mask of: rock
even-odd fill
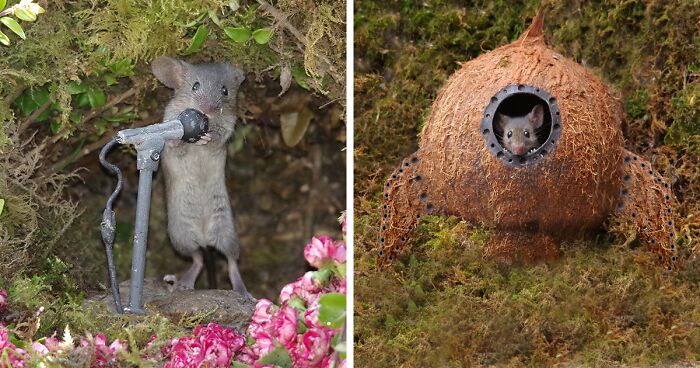
[[[146,310],[150,313],[159,313],[176,323],[189,316],[196,316],[200,318],[203,325],[212,322],[235,327],[241,329],[245,328],[254,310],[255,302],[245,296],[231,290],[216,289],[206,290],[187,290],[170,292],[168,288],[169,284],[161,280],[153,278],[145,279],[142,299]],[[115,304],[111,293],[96,296],[87,300],[85,304],[96,303],[102,303],[111,311],[116,313]],[[122,305],[128,304],[129,286],[131,281],[127,280],[120,284],[120,292],[122,300]]]

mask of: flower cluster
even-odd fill
[[[25,366],[25,360],[28,355],[24,350],[17,347],[10,341],[9,332],[1,323],[0,326],[0,367],[10,366],[9,367],[21,368]]]
[[[248,365],[256,368],[281,367],[316,368],[345,367],[344,352],[345,338],[341,332],[345,320],[346,268],[346,247],[343,241],[333,241],[330,237],[320,236],[313,238],[304,251],[306,260],[319,270],[308,272],[281,290],[279,307],[267,299],[259,299],[245,335],[233,329],[213,323],[195,328],[192,335],[169,340],[159,351],[158,361],[165,361],[165,367],[229,367],[233,365]],[[0,323],[0,367],[24,367],[31,357],[45,363],[55,363],[60,359],[77,352],[82,356],[90,357],[89,367],[117,366],[122,354],[128,351],[128,345],[118,339],[109,344],[104,334],[100,333],[93,337],[89,334],[76,345],[67,326],[61,341],[55,337],[42,338],[31,343],[29,352],[20,348],[10,341],[10,331]],[[0,288],[0,315],[7,305],[7,293]],[[150,348],[158,337],[154,335],[145,347]],[[343,220],[343,235],[347,225]]]
[[[195,328],[193,336],[188,336],[171,340],[161,351],[164,356],[170,356],[169,360],[165,365],[166,368],[203,367],[229,367],[234,354],[242,349],[246,342],[246,337],[230,328],[223,327],[215,323],[211,323],[206,326],[199,326]]]
[[[126,351],[128,350],[128,345],[122,342],[118,339],[116,339],[109,345],[107,345],[107,340],[104,334],[100,333],[94,337],[88,335],[87,339],[81,339],[80,348],[87,349],[94,351],[94,358],[91,363],[91,367],[105,367],[112,366],[117,361],[119,352]],[[61,346],[54,342],[51,346]],[[50,350],[48,346],[45,347]]]
[[[68,329],[67,328],[62,341],[54,337],[42,338],[31,343],[31,351],[26,351],[15,346],[9,339],[10,334],[7,328],[0,324],[0,367],[22,368],[26,365],[26,361],[30,359],[31,355],[39,356],[40,361],[45,362],[53,362],[57,361],[59,357],[63,357],[76,352],[86,352],[85,355],[91,357],[90,367],[103,367],[114,366],[118,361],[120,352],[127,351],[128,345],[117,339],[108,345],[106,337],[101,333],[93,337],[88,335],[86,339],[81,339],[80,344],[76,347]]]

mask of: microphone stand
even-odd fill
[[[143,308],[142,297],[145,272],[145,263],[150,210],[153,173],[158,170],[161,153],[167,140],[176,140],[181,139],[187,142],[195,142],[208,130],[208,119],[201,112],[191,109],[187,109],[179,116],[179,120],[170,121],[141,128],[121,130],[117,136],[104,146],[99,157],[103,166],[118,176],[118,183],[116,189],[109,198],[103,214],[103,220],[101,224],[102,236],[107,253],[110,282],[116,308],[119,313],[147,314]],[[106,153],[117,143],[134,145],[137,151],[137,168],[139,172],[139,180],[133,242],[129,302],[127,306],[122,307],[112,252],[116,226],[115,215],[111,205],[121,189],[123,178],[118,167],[106,161]]]

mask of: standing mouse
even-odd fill
[[[516,155],[521,156],[540,145],[536,134],[543,124],[544,112],[543,106],[537,103],[533,108],[526,116],[512,117],[499,113],[495,114],[495,126],[502,131],[502,144],[507,150]]]
[[[233,132],[237,117],[234,111],[238,89],[245,78],[243,71],[228,64],[202,64],[194,65],[168,57],[160,56],[152,62],[152,70],[157,79],[176,93],[165,109],[164,121],[175,119],[184,109],[193,108],[205,114],[209,120],[209,132],[195,144],[184,144],[179,141],[169,141],[162,153],[162,161],[165,177],[168,229],[169,239],[178,253],[192,257],[192,264],[179,281],[175,280],[175,290],[194,289],[195,282],[203,267],[203,249],[209,245],[227,256],[229,277],[233,290],[249,296],[239,272],[237,263],[240,251],[239,239],[235,228],[225,181],[226,143]]]

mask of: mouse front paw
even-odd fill
[[[194,144],[201,145],[205,145],[211,142],[212,140],[212,136],[209,134],[211,133],[206,133]]]

